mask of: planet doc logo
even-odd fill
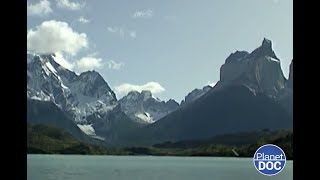
[[[286,161],[286,157],[284,151],[279,147],[275,145],[271,144],[266,144],[257,149],[257,150],[254,155],[253,160],[254,165],[257,170],[264,175],[271,176],[275,175],[279,173],[284,169]]]

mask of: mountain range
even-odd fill
[[[27,88],[28,114],[27,121],[33,124],[47,123],[65,129],[79,140],[109,146],[123,146],[146,145],[168,141],[176,141],[208,138],[219,135],[234,133],[253,131],[261,129],[286,129],[292,127],[293,85],[293,60],[290,66],[289,79],[285,78],[281,69],[280,60],[272,49],[272,42],[265,38],[261,45],[250,53],[246,51],[237,51],[229,55],[220,69],[220,79],[214,87],[206,86],[201,89],[196,89],[189,93],[180,104],[172,99],[165,102],[153,96],[150,91],[144,90],[140,92],[132,91],[122,98],[118,100],[115,94],[100,74],[95,71],[88,71],[78,74],[58,64],[54,54],[44,54],[27,51]]]

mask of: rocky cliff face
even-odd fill
[[[293,61],[292,59],[290,66],[289,78],[287,83],[287,87],[291,89],[293,89]]]
[[[290,65],[290,66],[289,78],[285,85],[285,88],[282,89],[278,95],[277,100],[286,110],[293,118],[293,59]]]

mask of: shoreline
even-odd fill
[[[126,154],[121,155],[109,154],[104,155],[94,154],[50,154],[32,153],[27,153],[27,155],[55,155],[72,156],[122,156],[141,157],[207,157],[222,158],[226,158],[241,159],[254,158],[252,157],[244,156],[240,157],[232,156],[189,156],[183,155],[179,156],[175,155],[142,155],[144,154],[138,155],[124,155]],[[286,159],[286,161],[293,161],[293,159],[289,158],[291,159]]]

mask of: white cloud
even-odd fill
[[[50,6],[50,2],[47,0],[41,0],[41,1],[35,4],[30,4],[32,3],[27,2],[27,15],[30,16],[36,16],[34,15],[42,16],[47,15],[53,12],[52,11],[52,10]]]
[[[144,11],[143,10],[141,11],[136,11],[133,15],[132,17],[135,18],[149,18],[153,17],[154,13],[153,10],[149,9],[148,9]]]
[[[55,55],[55,61],[65,68],[66,68],[73,71],[77,73],[79,73],[90,70],[94,70],[102,68],[104,65],[101,58],[96,58],[97,53],[88,54],[87,56],[81,58],[80,60],[76,61],[74,59],[71,61],[70,62],[70,57],[66,57],[66,54],[61,52],[56,52]]]
[[[53,53],[59,51],[69,53],[74,56],[81,48],[88,47],[88,41],[87,37],[85,33],[79,33],[74,31],[67,23],[53,20],[49,21],[44,21],[41,25],[36,27],[36,31],[31,29],[27,31],[27,49],[36,51],[41,52],[48,52]]]
[[[103,59],[94,57],[86,56],[88,57],[84,57],[80,59],[80,60],[76,62],[76,68],[77,70],[82,72],[85,71],[97,69],[101,68],[103,65],[102,60]]]
[[[78,20],[79,22],[85,24],[90,22],[91,21],[85,18],[86,17],[81,16]]]
[[[206,83],[206,87],[208,85],[212,87],[214,87],[216,83],[217,82],[213,82],[209,81]]]
[[[56,62],[65,68],[70,69],[68,70],[73,70],[73,69],[75,65],[75,64],[68,61],[63,55],[64,54],[60,52],[56,52],[55,54],[55,58],[54,58]]]
[[[129,33],[130,37],[134,38],[132,39],[136,38],[136,32],[134,31],[130,31]]]
[[[115,93],[116,93],[118,98],[120,98],[126,95],[131,91],[136,91],[141,92],[143,90],[147,90],[151,91],[152,94],[159,94],[165,91],[165,87],[164,89],[158,82],[148,82],[148,83],[141,85],[136,85],[125,83],[115,87]]]
[[[125,64],[121,62],[119,63],[115,62],[114,60],[111,60],[107,62],[108,64],[108,68],[111,69],[119,70],[121,67],[125,65]]]
[[[56,0],[57,2],[57,7],[65,9],[74,10],[79,10],[85,6],[85,3],[71,2],[68,0]]]

